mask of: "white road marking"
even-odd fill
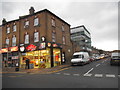
[[[80,76],[80,74],[73,74],[73,76]]]
[[[105,61],[101,62],[104,63],[104,62]]]
[[[97,64],[96,67],[97,67],[101,64]]]
[[[62,74],[60,73],[54,73],[57,74]]]
[[[120,77],[120,75],[117,76]]]
[[[86,76],[90,77],[92,74],[84,74],[84,76]]]
[[[65,75],[71,75],[68,73],[62,73]]]
[[[83,75],[86,75],[91,72],[94,68],[91,68],[88,72]]]
[[[103,74],[95,74],[95,77],[103,77]]]
[[[115,75],[107,74],[106,73],[106,77],[115,77]]]

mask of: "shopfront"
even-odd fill
[[[49,68],[53,66],[57,66],[61,65],[61,58],[62,60],[61,55],[61,49],[56,47],[51,47],[52,44],[48,43],[41,43],[37,46],[36,44],[36,46],[32,44],[31,44],[26,47],[25,46],[26,52],[22,53],[21,52],[20,64],[21,66],[19,67],[24,68],[26,67],[26,59],[27,57],[30,61],[29,63],[30,69],[35,68]]]

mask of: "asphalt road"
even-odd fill
[[[118,66],[111,66],[109,62],[111,60],[108,58],[92,62],[89,64],[82,66],[72,66],[64,70],[49,74],[37,74],[31,73],[33,74],[17,73],[3,73],[2,78],[2,88],[118,88],[119,83],[118,80],[120,77],[119,69],[120,67]]]

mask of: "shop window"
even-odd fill
[[[9,38],[7,36],[6,40],[6,44],[9,45]]]
[[[36,18],[34,20],[34,26],[38,26],[39,24],[39,20],[40,19]]]
[[[39,32],[36,32],[35,30],[34,37],[34,42],[38,42],[39,40]]]
[[[16,32],[16,25],[13,25],[13,32]]]
[[[24,25],[24,29],[25,28],[29,27],[29,21],[27,21],[29,20],[25,21]]]
[[[55,27],[55,19],[53,17],[51,21],[52,25],[53,26]]]
[[[7,27],[7,34],[10,33],[10,27]]]
[[[65,36],[63,36],[62,40],[63,38],[63,44],[65,44]]]
[[[29,44],[29,34],[26,33],[25,36],[25,42],[23,43],[28,44]]]
[[[12,40],[12,46],[16,46],[16,39],[15,35],[13,35]]]

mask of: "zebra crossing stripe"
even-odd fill
[[[89,77],[93,74],[85,74],[82,76],[88,76]]]
[[[95,74],[95,77],[103,77],[103,74]]]
[[[106,77],[115,77],[115,75],[106,74]]]
[[[75,76],[81,76],[78,74],[72,74]]]
[[[57,74],[61,74],[59,73],[54,73]]]
[[[68,73],[64,73],[64,75],[71,75]]]

